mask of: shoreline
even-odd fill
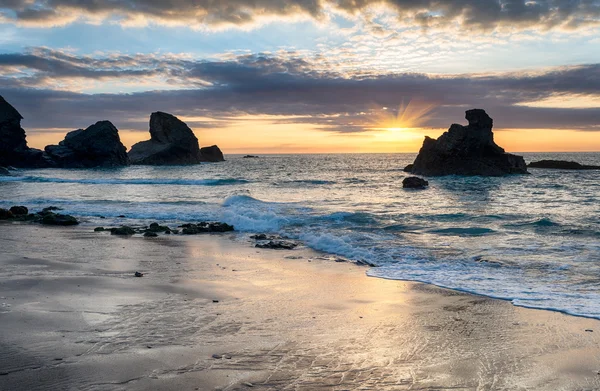
[[[305,390],[504,389],[600,389],[599,321],[549,311],[516,307],[509,302],[414,282],[368,278],[360,266],[317,259],[323,254],[310,250],[259,250],[227,234],[217,235],[121,238],[80,228],[47,227],[23,224],[1,225],[0,243],[6,250],[0,256],[0,319],[4,326],[0,331],[0,343],[5,353],[0,355],[0,389],[47,389],[268,390],[291,389]],[[145,274],[143,278],[132,277],[137,270]]]

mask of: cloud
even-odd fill
[[[326,131],[350,133],[367,132],[380,125],[383,107],[394,109],[404,102],[421,102],[433,108],[418,126],[447,129],[451,121],[460,122],[466,109],[477,107],[485,108],[495,120],[498,128],[537,128],[599,130],[600,107],[579,108],[575,105],[548,107],[547,101],[558,102],[573,96],[597,103],[600,93],[600,64],[593,64],[545,69],[536,71],[487,74],[431,75],[420,73],[359,72],[354,74],[329,68],[318,58],[299,57],[295,52],[260,54],[231,55],[222,60],[194,60],[184,56],[129,55],[79,56],[69,53],[39,47],[28,52],[0,55],[0,91],[25,117],[25,127],[37,129],[83,127],[98,120],[109,119],[122,128],[146,130],[149,112],[160,110],[187,117],[204,117],[213,119],[207,122],[195,121],[195,127],[216,127],[241,115],[266,115],[283,116],[276,121],[312,124]],[[84,93],[60,87],[74,79],[88,81],[102,80],[102,84],[120,84],[124,79],[144,85],[147,79],[160,79],[172,87],[124,94],[112,93]],[[531,102],[547,102],[538,105]]]
[[[96,23],[106,20],[114,21],[126,25],[144,25],[149,23],[185,25],[200,28],[210,28],[250,26],[278,18],[311,18],[318,21],[325,20],[335,14],[342,14],[350,17],[365,16],[380,12],[392,14],[398,25],[411,26],[417,25],[428,28],[443,28],[450,27],[464,29],[491,30],[502,28],[528,29],[532,28],[551,29],[556,28],[571,29],[598,24],[600,17],[600,2],[596,0],[229,0],[225,1],[205,0],[125,0],[121,1],[103,0],[88,1],[70,0],[1,0],[0,5],[0,21],[37,26],[52,26],[65,25],[78,21]],[[375,26],[373,31],[384,34],[381,26]]]

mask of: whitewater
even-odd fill
[[[392,279],[419,281],[444,287],[512,301],[515,305],[560,311],[573,315],[600,318],[600,171],[574,171],[530,169],[531,174],[496,178],[450,176],[429,179],[430,189],[419,191],[402,189],[403,167],[414,161],[415,154],[349,154],[345,155],[266,155],[256,159],[245,159],[241,156],[228,156],[226,163],[163,167],[137,166],[123,168],[74,170],[58,169],[17,170],[12,177],[0,177],[0,208],[23,204],[33,210],[51,205],[63,208],[65,213],[77,216],[89,227],[142,224],[155,221],[173,225],[195,221],[218,220],[235,226],[239,240],[246,240],[251,233],[279,233],[300,241],[308,247],[351,260],[361,260],[377,265],[367,271],[368,276]],[[600,153],[555,154],[523,154],[528,162],[545,159],[575,160],[583,164],[600,165]]]

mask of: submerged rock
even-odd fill
[[[279,240],[270,240],[270,241],[262,243],[257,243],[254,247],[266,249],[287,250],[291,250],[297,247],[299,245],[296,243],[291,241]]]
[[[106,229],[103,227],[96,227],[95,229],[94,227],[94,232],[104,232]]]
[[[414,174],[435,176],[454,175],[466,175],[499,176],[510,174],[527,174],[527,167],[523,157],[507,153],[494,142],[492,129],[493,121],[484,110],[478,109],[466,111],[466,118],[470,124],[464,126],[454,123],[451,128],[436,140],[426,137],[422,147],[412,167],[406,167]]]
[[[414,177],[408,177],[403,180],[403,188],[420,189],[425,189],[429,184],[429,182],[421,178],[412,176]]]
[[[600,169],[600,166],[587,165],[583,165],[579,163],[571,161],[551,160],[540,160],[542,161],[532,162],[527,167],[535,168],[552,169],[575,170],[593,170]]]
[[[205,148],[201,151],[198,140],[191,129],[182,121],[170,114],[162,112],[153,112],[150,118],[149,129],[151,137],[150,140],[140,142],[132,146],[128,154],[132,164],[145,165],[167,165],[196,164],[206,161],[220,161],[224,160],[221,152],[218,147],[214,146]]]
[[[64,140],[57,145],[49,145],[45,147],[45,152],[58,167],[67,168],[115,167],[129,165],[129,159],[124,146],[121,142],[119,137],[118,130],[110,121],[99,121],[84,130],[80,129],[70,132],[66,135]]]
[[[243,156],[243,158],[259,158],[259,156],[253,155],[247,155]]]

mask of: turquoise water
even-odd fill
[[[203,220],[219,220],[235,225],[242,240],[250,233],[263,232],[281,233],[303,241],[307,246],[351,259],[369,261],[380,266],[367,271],[370,276],[427,282],[446,287],[510,300],[517,305],[556,310],[600,319],[600,171],[567,171],[531,169],[532,175],[499,178],[459,177],[428,178],[431,187],[424,191],[402,190],[403,167],[414,160],[415,154],[366,154],[362,155],[268,155],[255,160],[229,155],[226,162],[187,167],[147,167],[137,166],[111,170],[20,170],[12,178],[0,178],[0,207],[22,204],[34,209],[52,205],[63,207],[66,213],[77,215],[89,226],[143,223],[158,221],[171,224]],[[581,154],[524,154],[527,161],[553,158],[600,165],[600,153]]]

